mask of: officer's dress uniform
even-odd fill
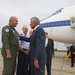
[[[3,27],[2,32],[2,45],[3,43],[1,53],[3,57],[3,64],[4,68],[3,66],[3,71],[2,75],[14,75],[15,71],[16,63],[16,57],[19,43],[18,40],[18,36],[16,31],[14,27],[13,29],[10,25],[6,25],[8,26]],[[6,56],[6,49],[10,49],[10,50],[12,57],[11,59],[7,59]]]
[[[17,75],[28,75],[29,74],[28,70],[28,66],[29,56],[24,54],[25,53],[23,53],[19,51],[18,58],[17,73]],[[29,43],[21,40],[19,42],[20,46],[24,49],[23,50],[27,51],[29,47]],[[30,36],[23,34],[21,34],[21,35],[21,36],[28,37]]]

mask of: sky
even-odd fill
[[[9,18],[12,16],[16,16],[18,19],[18,24],[16,28],[19,33],[23,32],[22,31],[22,27],[25,25],[29,25],[28,26],[30,30],[29,24],[30,18],[35,16],[39,18],[41,20],[50,15],[59,9],[62,8],[75,5],[75,0],[0,0],[0,48],[2,46],[1,43],[1,34],[2,32],[1,31],[3,26],[7,25],[9,21]]]

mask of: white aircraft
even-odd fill
[[[70,44],[74,42],[75,40],[75,6],[69,6],[71,7],[62,8],[54,13],[48,17],[42,20],[40,26],[41,24],[41,28],[42,26],[46,32],[48,32],[50,38],[51,38],[55,41],[57,41],[65,43],[69,43]]]

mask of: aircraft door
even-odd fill
[[[75,17],[71,17],[70,19],[70,23],[72,28],[75,28]]]

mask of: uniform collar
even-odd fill
[[[14,29],[16,28],[12,27],[9,23],[8,26],[9,26],[13,29]]]

